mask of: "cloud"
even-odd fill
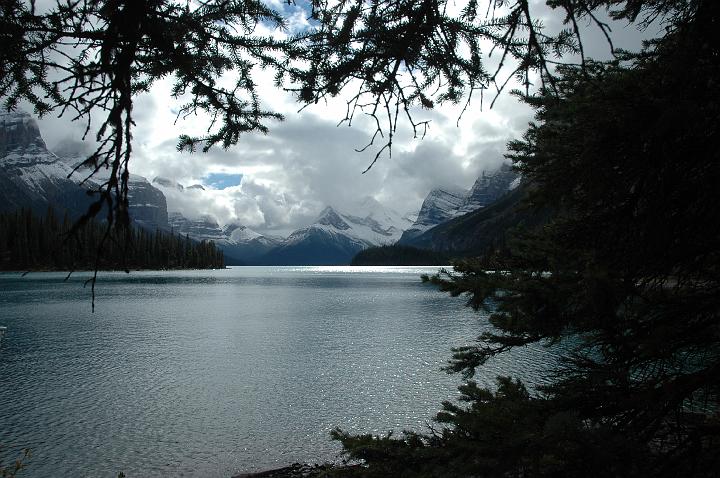
[[[201,135],[207,131],[208,118],[198,115],[176,121],[176,112],[182,100],[171,99],[172,78],[165,78],[157,82],[150,93],[137,97],[134,107],[136,126],[133,135],[134,158],[130,170],[150,179],[161,176],[186,185],[201,183],[210,186],[205,190],[166,190],[169,208],[192,217],[211,213],[220,223],[239,222],[264,232],[285,234],[312,221],[325,205],[345,208],[366,196],[371,196],[400,213],[417,212],[425,196],[432,188],[446,186],[469,188],[483,170],[496,168],[502,161],[507,141],[521,136],[532,116],[532,110],[505,92],[490,110],[491,93],[486,93],[481,102],[478,94],[465,112],[463,103],[438,105],[434,110],[412,110],[415,120],[430,120],[425,139],[414,138],[409,123],[401,123],[393,139],[392,157],[384,154],[367,174],[362,174],[386,138],[376,138],[376,145],[363,152],[355,152],[370,142],[375,126],[368,118],[359,113],[351,127],[336,125],[346,114],[346,98],[341,97],[311,106],[298,113],[299,106],[291,95],[274,87],[273,71],[256,69],[254,77],[263,106],[285,114],[286,122],[271,122],[269,134],[246,134],[230,149],[214,148],[207,153],[179,153],[176,149],[178,134],[183,133]],[[75,139],[82,137],[83,125],[75,123],[69,125],[66,119],[46,118],[40,124],[49,146],[69,135]],[[271,31],[260,25],[260,32],[280,36],[308,27],[307,12],[279,0],[264,1],[288,15],[288,31]],[[653,34],[652,27],[645,35],[617,23],[613,24],[616,46],[637,49],[642,38]],[[583,24],[587,54],[607,55],[608,47],[602,33]],[[532,7],[551,29],[562,28],[560,15],[549,11],[544,2],[534,1]],[[222,80],[232,80],[232,74]]]

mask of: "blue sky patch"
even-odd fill
[[[236,186],[240,185],[242,180],[243,175],[241,174],[215,173],[211,173],[206,176],[203,179],[204,184],[209,186],[215,189],[221,190],[225,189],[229,187]]]

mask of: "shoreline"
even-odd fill
[[[242,473],[232,476],[231,478],[327,478],[328,476],[345,477],[351,477],[356,475],[355,471],[362,469],[362,465],[358,464],[348,465],[341,465],[329,463],[320,464],[294,463],[287,466],[260,471],[256,472]]]
[[[190,271],[213,270],[224,270],[234,266],[223,266],[225,267],[191,268],[130,268],[129,270],[123,269],[106,269],[100,268],[97,272],[120,272],[127,273],[149,271],[157,272],[174,271]],[[16,274],[25,275],[33,273],[59,272],[68,274],[83,273],[94,273],[94,269],[81,269],[70,271],[63,269],[42,269],[20,270],[9,270],[0,269],[0,273]]]

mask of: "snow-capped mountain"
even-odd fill
[[[73,169],[59,160],[53,153],[49,152],[42,138],[36,121],[28,113],[0,111],[0,210],[7,211],[29,208],[40,214],[45,214],[49,205],[62,205],[75,217],[81,215],[87,208],[90,203],[84,189],[78,186],[77,181],[67,178]]]
[[[87,211],[92,199],[87,193],[87,188],[92,188],[97,184],[92,181],[86,182],[84,188],[78,184],[85,178],[81,171],[72,174],[73,170],[88,154],[79,142],[63,144],[61,149],[62,157],[49,151],[42,137],[37,123],[31,115],[20,111],[14,112],[0,111],[0,199],[0,210],[10,211],[29,207],[39,214],[44,214],[51,205],[59,215],[66,209],[72,217],[78,217]],[[137,224],[149,228],[167,228],[167,210],[164,196],[143,177],[132,175],[130,179],[130,215]]]
[[[169,221],[174,232],[199,240],[212,240],[226,253],[226,258],[243,264],[282,265],[320,265],[347,264],[358,251],[368,247],[393,243],[397,241],[405,228],[412,224],[411,220],[400,215],[371,198],[367,198],[341,212],[332,207],[326,207],[312,224],[296,230],[285,239],[263,235],[241,224],[228,224],[221,227],[212,216],[206,215],[190,219],[177,212],[170,213]],[[164,190],[170,189],[176,193],[188,189],[172,181],[157,178],[153,181]]]
[[[167,200],[163,193],[149,182],[145,177],[130,173],[128,199],[130,206],[130,216],[134,223],[144,228],[152,231],[156,229],[167,230],[168,226]],[[91,146],[84,142],[67,139],[59,143],[53,151],[59,160],[73,169],[79,166],[93,151]],[[103,179],[107,174],[107,170],[101,169],[86,183],[89,188],[95,187],[97,181]],[[80,167],[72,176],[78,181],[85,179],[88,171]]]
[[[349,207],[343,216],[350,224],[354,230],[353,235],[375,245],[381,245],[393,243],[402,235],[403,231],[412,225],[413,221],[391,209],[386,207],[369,195],[354,205]],[[370,229],[367,232],[364,228]]]
[[[366,198],[348,210],[352,212],[341,212],[332,207],[326,207],[312,224],[294,231],[288,238],[261,259],[262,263],[284,265],[325,265],[348,264],[356,253],[365,248],[393,243],[397,241],[405,228],[412,224],[408,219],[385,207],[372,198]]]
[[[439,224],[447,221],[457,216],[459,210],[465,202],[468,192],[464,190],[452,189],[444,189],[436,188],[431,191],[423,202],[416,221],[402,235],[400,241],[420,235],[431,228]]]
[[[202,192],[206,189],[200,184],[185,186],[168,178],[160,177],[155,177],[152,183],[165,193],[171,206],[172,211],[169,216],[169,221],[173,231],[182,235],[187,235],[196,241],[211,240],[224,251],[227,264],[255,264],[256,259],[269,251],[280,243],[282,239],[266,236],[256,232],[242,224],[233,223],[220,226],[214,216],[207,214],[194,216],[187,213],[188,206],[193,209]],[[186,216],[178,210],[184,210],[190,217]]]
[[[229,224],[221,227],[211,215],[203,215],[195,219],[189,219],[178,212],[169,213],[169,222],[173,231],[181,235],[187,235],[192,239],[199,241],[211,240],[222,249],[226,256],[226,262],[232,265],[233,263],[244,264],[254,263],[257,258],[279,245],[280,241],[275,238],[262,235],[243,225],[235,224]]]
[[[239,257],[245,257],[252,260],[267,252],[281,243],[283,238],[269,236],[261,234],[243,225],[237,224],[229,224],[223,227],[224,232],[228,238],[227,243]]]
[[[414,224],[404,232],[398,243],[406,244],[438,225],[455,218],[492,204],[509,191],[515,188],[519,184],[520,176],[505,162],[500,168],[490,173],[484,171],[469,191],[453,189],[435,189],[430,192],[422,204],[418,217]]]
[[[227,237],[214,218],[208,215],[204,215],[196,219],[189,219],[178,212],[171,212],[169,215],[169,225],[174,232],[181,235],[187,235],[191,238],[199,241],[206,240],[218,243],[226,241]]]
[[[513,170],[511,165],[507,163],[503,163],[499,169],[490,173],[483,171],[482,175],[478,178],[469,192],[463,203],[458,210],[458,215],[465,214],[490,205],[510,190],[514,189],[519,183],[520,177],[518,173]]]

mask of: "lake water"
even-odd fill
[[[337,461],[340,447],[328,437],[334,426],[358,433],[425,429],[443,400],[456,398],[461,377],[440,371],[450,356],[451,347],[467,344],[486,328],[482,315],[464,307],[462,298],[452,298],[419,280],[420,273],[433,273],[437,268],[369,267],[240,267],[214,271],[101,273],[97,287],[96,312],[91,314],[89,290],[82,287],[88,273],[76,273],[66,282],[60,273],[0,274],[0,325],[9,327],[0,347],[0,455],[14,457],[18,449],[31,447],[33,455],[22,477],[76,476],[83,477],[150,476],[229,477],[237,473],[301,462]],[[496,374],[515,374],[538,384],[552,353],[541,347],[529,347],[487,365],[475,379],[489,384]]]

